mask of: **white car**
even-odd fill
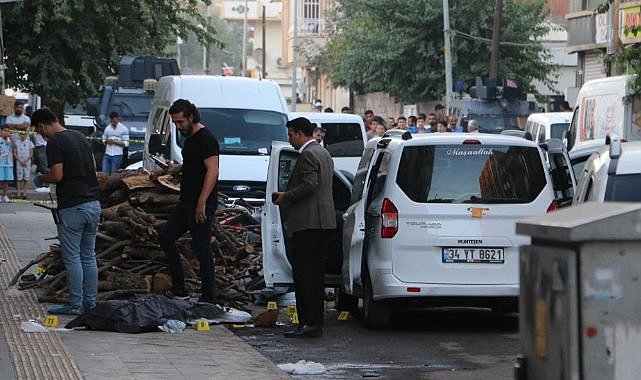
[[[529,244],[529,238],[515,234],[515,222],[522,218],[555,210],[560,200],[555,199],[555,187],[549,168],[568,156],[557,157],[557,150],[549,147],[547,152],[531,141],[517,137],[485,134],[434,133],[421,136],[407,132],[370,140],[366,146],[349,196],[346,201],[345,187],[335,180],[334,195],[338,214],[344,208],[342,232],[342,249],[331,253],[332,258],[342,256],[342,269],[339,278],[326,276],[328,286],[342,281],[337,301],[339,309],[353,311],[357,308],[359,299],[363,299],[363,320],[366,326],[376,328],[389,325],[392,310],[422,301],[428,305],[443,304],[489,306],[498,311],[516,311],[519,291],[518,250],[520,245]],[[278,208],[266,202],[262,218],[264,272],[267,285],[288,285],[292,283]],[[284,189],[296,154],[273,146],[268,175],[267,192]],[[556,181],[573,189],[571,170],[567,158],[563,167],[554,168]]]
[[[529,115],[525,127],[525,131],[530,133],[534,142],[539,143],[551,138],[563,139],[570,125],[572,117],[572,112],[550,112],[548,113],[534,113]]]
[[[629,142],[622,142],[617,134],[611,133],[606,138],[605,145],[599,152],[592,154],[586,162],[577,186],[577,190],[573,201],[573,205],[591,201],[601,202],[612,201],[641,202],[641,154],[641,141]]]

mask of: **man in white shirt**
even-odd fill
[[[15,144],[20,140],[19,136],[19,132],[23,131],[27,131],[30,126],[30,118],[24,114],[24,107],[23,103],[19,101],[14,101],[14,114],[6,117],[5,123],[4,127],[11,129],[11,138],[14,144]],[[14,174],[14,178],[16,178],[17,163],[14,160],[14,166],[13,170]]]
[[[14,104],[14,115],[8,115],[5,121],[5,126],[12,130],[12,135],[15,134],[14,142],[19,139],[18,135],[19,131],[26,131],[30,126],[30,118],[24,114],[24,106],[22,102],[16,101]]]
[[[119,114],[113,110],[110,114],[110,125],[106,127],[103,133],[102,140],[106,147],[102,162],[102,171],[109,174],[117,171],[121,166],[123,159],[123,154],[124,148],[129,146],[129,136],[128,129],[123,124],[119,122]]]

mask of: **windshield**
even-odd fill
[[[72,105],[68,103],[65,103],[64,108],[64,114],[67,115],[74,115],[87,116],[86,108],[82,104]]]
[[[471,114],[467,117],[471,120],[472,118],[478,122],[478,131],[482,133],[499,133],[506,129],[519,129],[516,116],[512,115],[477,115]]]
[[[562,140],[565,136],[565,131],[568,130],[570,124],[568,123],[557,123],[555,124],[551,124],[550,129],[550,134],[551,134],[550,138],[557,138]]]
[[[397,183],[407,196],[416,202],[423,203],[528,203],[533,201],[547,184],[543,163],[538,149],[534,147],[495,145],[433,145],[425,146],[406,147],[403,152],[397,177]]]
[[[132,119],[137,118],[147,120],[151,107],[152,97],[148,95],[122,93],[114,92],[109,108],[108,114],[113,111],[117,112],[119,115],[121,120]]]
[[[326,134],[323,140],[323,144],[332,157],[361,157],[364,149],[364,144],[360,124],[356,123],[322,123],[322,127],[326,129]]]
[[[241,109],[228,109],[200,108],[201,123],[215,135],[219,143],[221,154],[236,155],[242,155],[269,154],[272,141],[288,141],[287,130],[285,126],[287,119],[285,114],[269,111]],[[176,141],[182,149],[184,139],[179,133]]]
[[[638,190],[641,185],[641,174],[629,174],[627,175],[610,175],[608,181],[605,197],[605,201],[636,202],[641,202],[641,192]]]

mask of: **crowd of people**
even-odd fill
[[[474,120],[469,120],[465,129],[459,122],[459,118],[455,115],[445,116],[445,107],[438,103],[433,111],[428,114],[420,113],[416,116],[412,115],[407,117],[403,116],[399,116],[398,118],[390,117],[386,120],[382,117],[374,114],[372,110],[365,111],[363,117],[366,131],[369,139],[376,137],[381,137],[390,129],[395,129],[406,130],[412,133],[432,133],[436,132],[445,133],[451,132],[458,133],[478,133],[478,123]]]
[[[445,106],[439,103],[434,106],[434,111],[428,114],[422,113],[416,115],[394,117],[388,116],[386,121],[383,117],[374,114],[373,110],[366,110],[363,115],[363,120],[367,134],[368,139],[376,137],[381,137],[385,134],[387,130],[394,129],[408,130],[412,133],[429,133],[438,132],[445,133],[449,132],[460,133],[464,132],[471,133],[478,133],[478,122],[475,120],[469,120],[465,128],[459,122],[457,115],[445,115]],[[332,108],[328,107],[323,110],[322,101],[318,99],[313,103],[312,112],[335,112]],[[314,136],[319,142],[323,138],[318,134],[326,132],[319,126],[314,132]],[[341,108],[341,113],[354,114],[350,107],[345,106]]]

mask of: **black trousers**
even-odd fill
[[[312,229],[295,232],[292,236],[287,253],[288,259],[292,266],[299,325],[323,325],[324,315],[324,282],[325,260],[328,244],[328,230],[318,229]]]
[[[181,293],[185,291],[184,274],[180,252],[176,242],[185,232],[189,231],[192,238],[192,250],[199,260],[200,266],[201,288],[201,299],[210,302],[217,302],[215,286],[215,267],[210,242],[212,234],[212,224],[214,217],[215,207],[207,207],[206,211],[207,219],[202,223],[196,223],[195,216],[195,205],[186,204],[181,202],[170,215],[166,223],[159,233],[158,242],[168,258],[169,268],[174,292]]]

